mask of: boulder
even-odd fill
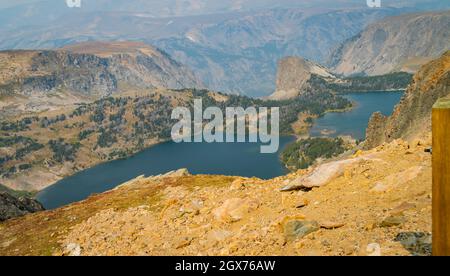
[[[311,233],[318,231],[320,227],[319,223],[315,221],[297,220],[291,220],[293,221],[288,221],[284,226],[284,235],[287,242],[292,242],[298,239],[300,239],[306,236]]]
[[[406,218],[403,216],[390,216],[386,218],[381,222],[380,227],[382,227],[386,228],[391,227],[398,226],[406,222]]]
[[[375,159],[372,155],[368,155],[344,160],[331,162],[323,164],[314,169],[310,174],[303,176],[297,178],[281,189],[282,192],[292,191],[297,190],[310,189],[323,186],[327,184],[338,177],[343,175],[347,167],[362,161],[370,160],[373,161],[379,161],[379,159]]]
[[[10,219],[22,216],[31,213],[33,213],[45,210],[41,203],[35,200],[25,197],[17,198],[5,192],[0,192],[0,221],[4,221]]]
[[[76,257],[81,256],[81,249],[80,245],[79,245],[75,243],[71,243],[67,245],[65,249],[64,254],[66,256]]]
[[[332,221],[321,221],[319,224],[321,228],[330,230],[335,229],[341,228],[341,227],[345,226],[345,223],[336,222]]]
[[[212,212],[216,220],[230,222],[235,222],[240,220],[247,214],[255,210],[259,207],[259,202],[253,199],[232,198],[225,201],[223,205]]]
[[[399,173],[394,174],[390,175],[383,180],[375,184],[371,191],[374,192],[385,192],[396,188],[413,180],[419,176],[422,172],[425,169],[421,166],[416,166],[408,169]]]

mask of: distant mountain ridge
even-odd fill
[[[319,9],[291,8],[277,8],[252,12],[242,11],[209,15],[181,17],[156,18],[144,13],[139,13],[77,10],[65,15],[64,20],[58,18],[45,22],[19,27],[6,27],[0,31],[0,35],[9,39],[0,41],[0,49],[52,49],[84,41],[98,41],[139,40],[158,47],[168,53],[176,60],[190,67],[198,78],[211,90],[244,94],[257,97],[270,95],[274,90],[277,61],[285,56],[302,56],[313,61],[323,63],[330,52],[342,42],[358,33],[368,24],[389,16],[397,15],[411,10],[391,8],[372,9],[366,8],[336,10],[324,8]]]
[[[146,16],[156,18],[173,17],[194,16],[212,14],[217,14],[235,12],[252,12],[282,7],[289,8],[323,8],[323,7],[336,9],[351,8],[362,8],[366,7],[366,0],[343,0],[339,1],[329,0],[299,0],[295,1],[289,0],[229,0],[225,1],[221,0],[166,0],[164,1],[156,0],[82,0],[81,12],[93,12],[102,11],[106,12],[139,13]],[[0,3],[0,10],[7,10],[12,16],[6,17],[4,22],[19,21],[36,20],[41,23],[56,17],[64,16],[73,11],[67,8],[66,0],[17,0],[13,1],[3,1],[6,3]],[[420,9],[420,10],[441,9],[450,6],[446,1],[437,0],[383,0],[383,7],[389,7],[402,8],[406,7]]]
[[[318,63],[325,63],[327,57],[335,47],[347,39],[357,34],[368,24],[388,16],[400,14],[405,11],[398,9],[365,9],[333,10],[279,9],[273,9],[226,20],[221,22],[196,26],[190,29],[182,36],[156,40],[155,45],[169,52],[174,58],[191,67],[197,75],[210,89],[228,92],[236,92],[250,96],[258,97],[270,95],[275,89],[277,61],[287,56],[300,56]]]
[[[386,18],[386,19],[371,25],[356,36],[347,41],[331,55],[331,59],[329,65],[335,73],[346,75],[362,74],[371,75],[377,75],[389,73],[394,71],[415,72],[424,64],[438,57],[450,48],[450,10],[437,12],[410,14]]]

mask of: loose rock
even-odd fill
[[[380,227],[386,227],[384,228],[398,226],[406,222],[406,218],[403,216],[391,216],[389,217],[388,217],[381,222]]]
[[[285,224],[284,229],[284,235],[287,242],[291,242],[304,237],[310,234],[319,230],[320,228],[319,224],[315,221],[303,221],[293,220],[295,221],[290,221]]]

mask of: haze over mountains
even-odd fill
[[[423,64],[437,57],[450,48],[450,11],[444,12],[422,13],[417,13],[391,17],[371,25],[361,33],[343,44],[332,56],[333,61],[330,63],[334,68],[336,73],[348,75],[355,74],[380,75],[387,72],[396,71],[416,72]]]
[[[129,12],[147,13],[153,17],[189,16],[198,15],[224,13],[240,11],[251,11],[281,7],[290,8],[356,8],[366,7],[366,0],[318,0],[314,1],[306,0],[299,0],[295,1],[289,0],[162,0],[132,0],[128,1],[118,0],[82,0],[82,8],[84,11]],[[51,7],[46,14],[39,17],[43,18],[47,18],[67,12],[67,10],[61,9],[65,7],[65,0],[2,0],[0,3],[0,9],[7,8],[14,8],[15,10],[28,9],[28,16],[38,15],[36,8]],[[444,1],[438,0],[382,0],[382,6],[399,8],[410,7],[423,10],[431,10],[448,8],[449,4]],[[32,6],[34,12],[30,11]]]
[[[0,36],[9,38],[0,40],[0,49],[27,49],[58,48],[72,43],[93,40],[115,41],[120,40],[139,40],[158,47],[170,54],[174,59],[190,67],[196,75],[209,89],[255,96],[267,96],[275,91],[276,66],[279,59],[289,56],[299,56],[325,65],[334,51],[343,42],[355,36],[367,26],[386,17],[415,11],[450,8],[444,1],[383,1],[383,9],[369,9],[363,0],[341,1],[283,1],[237,1],[174,1],[93,1],[83,0],[81,9],[69,9],[62,0],[51,0],[39,2],[34,1],[0,10]]]

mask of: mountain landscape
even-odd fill
[[[281,107],[281,132],[288,135],[294,132],[292,125],[298,121],[298,114],[303,112],[318,117],[328,110],[347,109],[351,103],[328,90],[309,89],[284,102],[267,102],[236,95],[228,95],[201,89],[202,83],[198,81],[187,67],[175,61],[165,53],[143,43],[131,42],[90,42],[70,45],[58,50],[36,51],[1,51],[1,83],[0,162],[1,184],[15,190],[32,192],[41,190],[68,176],[103,162],[127,157],[153,145],[169,140],[172,125],[171,112],[177,106],[192,107],[194,98],[200,97],[210,106],[220,106],[224,109],[230,105],[259,106],[269,105]]]
[[[368,8],[365,1],[350,0],[290,1],[257,0],[83,1],[81,7],[69,8],[64,1],[21,0],[15,4],[0,2],[0,163],[0,255],[93,256],[141,255],[146,256],[251,256],[274,255],[367,256],[400,255],[427,256],[432,254],[432,148],[431,113],[435,102],[450,95],[450,3],[434,0],[384,1],[381,8]],[[271,109],[270,120],[279,117],[279,126],[265,126],[260,121],[256,127],[263,145],[263,131],[278,132],[279,151],[271,156],[258,153],[246,143],[237,144],[240,156],[227,157],[232,143],[182,143],[184,147],[175,148],[171,132],[175,122],[173,111],[178,107],[189,113],[187,124],[195,129],[207,115],[198,119],[198,99],[202,104],[202,112],[212,107],[228,116],[228,107],[238,107],[245,111]],[[223,127],[229,123],[216,114],[199,125],[206,129],[218,120]],[[156,166],[151,174],[128,168],[139,162],[139,166]],[[251,115],[243,115],[242,125],[249,132]],[[219,158],[226,163],[219,173],[213,165]],[[96,177],[99,171],[109,174],[107,178]],[[263,169],[274,173],[270,176],[259,174]],[[154,164],[171,164],[167,170]],[[226,128],[215,127],[214,134]],[[258,170],[242,173],[250,167]]]
[[[414,135],[383,144],[371,150],[353,152],[349,156],[284,176],[266,181],[255,178],[221,176],[191,175],[185,170],[148,178],[142,177],[132,180],[109,192],[93,196],[82,202],[52,211],[27,216],[4,224],[0,237],[2,244],[0,251],[3,255],[134,255],[263,255],[267,254],[288,255],[361,255],[369,256],[392,255],[431,255],[431,155],[424,151],[430,144],[430,132],[416,127]],[[424,81],[408,91],[409,98],[425,93],[435,93],[426,83],[427,79],[440,84],[449,80],[447,73],[450,68],[447,54],[428,64],[413,79]],[[396,128],[403,124],[402,120],[391,119],[392,126]],[[110,231],[118,234],[111,237]]]
[[[325,4],[318,2],[314,4],[303,1],[289,5],[268,1],[259,8],[259,1],[242,1],[242,6],[256,7],[250,11],[246,8],[229,11],[220,9],[198,15],[189,12],[185,14],[174,13],[175,17],[163,12],[157,16],[153,14],[158,10],[145,9],[146,5],[155,7],[156,3],[135,1],[126,5],[128,9],[112,4],[109,10],[116,8],[122,12],[107,10],[98,11],[102,5],[89,2],[79,10],[67,9],[62,1],[48,1],[43,3],[14,7],[14,13],[8,10],[3,12],[9,16],[1,16],[5,20],[0,35],[9,39],[0,41],[0,49],[40,49],[59,48],[69,44],[94,40],[98,41],[139,40],[163,49],[176,60],[190,67],[208,89],[260,97],[270,95],[275,91],[276,69],[278,60],[287,56],[300,56],[314,62],[327,65],[329,58],[342,42],[359,34],[367,26],[384,18],[414,11],[410,6],[397,3],[378,9],[366,8],[364,1],[350,1],[344,8],[335,9],[335,1]],[[446,29],[448,22],[440,20],[433,28]],[[56,11],[47,17],[37,16],[47,10]],[[210,5],[204,3],[197,5],[200,9]],[[445,41],[435,47],[442,47],[449,44]],[[34,16],[29,14],[28,10],[37,11]],[[27,25],[22,27],[23,22],[31,22]],[[196,6],[191,2],[185,2],[189,5]],[[134,8],[140,6],[141,10]]]
[[[328,91],[318,94],[311,91],[289,101],[279,102],[266,102],[236,95],[226,95],[205,90],[187,89],[179,90],[157,89],[130,89],[127,93],[104,98],[90,102],[66,106],[62,109],[45,111],[29,116],[22,115],[16,119],[2,120],[0,127],[0,167],[1,183],[11,189],[32,192],[41,190],[64,178],[82,170],[90,168],[99,163],[128,157],[153,145],[170,140],[173,121],[170,116],[173,108],[181,106],[192,108],[194,99],[200,98],[209,106],[220,106],[224,111],[227,106],[235,105],[252,106],[276,105],[280,107],[280,131],[288,135],[294,132],[292,125],[298,121],[298,114],[303,112],[315,116],[323,115],[327,110],[336,110],[348,108],[352,103]]]

